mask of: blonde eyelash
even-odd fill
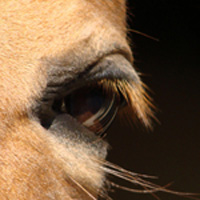
[[[146,87],[142,82],[136,83],[134,81],[120,80],[119,79],[113,80],[104,79],[104,80],[99,81],[98,84],[104,88],[102,89],[109,93],[111,91],[115,93],[119,96],[122,95],[125,100],[127,104],[127,108],[123,111],[127,113],[125,114],[135,121],[135,119],[137,119],[142,122],[145,126],[146,127],[152,129],[152,119],[157,119],[154,115],[155,106],[151,103],[153,101],[152,100],[149,96],[146,91],[145,92]]]

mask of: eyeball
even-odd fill
[[[74,92],[72,94],[65,98],[65,103],[67,112],[73,117],[90,130],[98,135],[102,135],[107,129],[114,119],[116,115],[119,108],[119,101],[115,93],[108,93],[101,90],[103,89],[96,87],[92,88],[84,88]]]

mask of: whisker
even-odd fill
[[[110,182],[110,183],[112,186],[117,188],[120,189],[130,192],[138,193],[142,194],[140,193],[145,194],[149,194],[153,196],[154,197],[156,198],[154,199],[160,200],[160,198],[154,193],[158,191],[156,189],[152,190],[154,189],[148,190],[150,189],[143,190],[139,190],[130,188],[116,184],[117,183]]]
[[[128,29],[128,32],[132,32],[145,37],[155,41],[157,42],[161,41],[159,39],[149,35],[140,31],[133,29]]]
[[[79,188],[87,195],[93,200],[97,200],[97,198],[93,196],[90,192],[79,183],[74,179],[68,175],[68,177],[74,184],[78,186],[78,188]]]
[[[144,174],[137,173],[129,171],[115,164],[109,162],[105,160],[101,162],[102,165],[102,162],[104,166],[107,166],[112,168],[118,171],[126,173],[131,175],[132,176],[136,176],[146,178],[153,179],[157,179],[157,177]]]
[[[123,180],[125,180],[129,182],[133,183],[140,186],[152,189],[155,189],[155,185],[154,187],[153,185],[148,183],[149,182],[145,182],[137,177],[133,177],[129,176],[129,177],[122,173],[106,168],[103,168],[106,173],[107,171],[107,173],[115,176]],[[159,188],[159,190],[162,190],[162,188]]]
[[[100,160],[96,161],[103,165],[103,167],[101,167],[106,173],[119,178],[123,180],[127,181],[136,185],[143,187],[145,189],[137,189],[131,188],[124,186],[119,185],[110,181],[108,181],[111,186],[123,189],[124,190],[137,193],[148,193],[152,195],[157,199],[159,199],[160,198],[156,195],[154,194],[157,192],[164,192],[175,195],[184,197],[190,199],[196,200],[200,200],[200,198],[194,196],[199,196],[200,194],[194,193],[190,193],[174,191],[169,189],[167,189],[170,185],[171,187],[171,183],[168,184],[164,186],[160,186],[158,185],[143,179],[144,178],[148,178],[156,179],[157,177],[131,172],[116,165],[107,161]]]
[[[109,182],[111,185],[112,186],[116,187],[117,188],[125,190],[131,192],[138,193],[147,194],[154,193],[158,191],[160,190],[154,189],[150,189],[152,190],[146,189],[143,190],[130,188],[123,186],[119,185],[113,182],[109,181]]]

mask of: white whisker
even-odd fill
[[[97,198],[95,197],[86,189],[79,183],[74,179],[73,178],[68,176],[69,179],[70,177],[70,179],[74,184],[78,186],[78,188],[79,188],[93,200],[97,200]]]

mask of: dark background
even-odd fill
[[[164,185],[173,182],[170,188],[179,191],[200,193],[200,92],[200,86],[199,69],[200,65],[199,56],[199,32],[198,34],[199,23],[200,3],[194,1],[144,0],[131,0],[128,2],[129,12],[129,27],[159,39],[158,42],[135,33],[128,34],[132,40],[132,48],[134,52],[136,68],[143,73],[142,80],[151,88],[154,101],[159,110],[156,115],[160,122],[154,124],[154,131],[148,132],[141,128],[132,128],[121,124],[120,119],[117,119],[109,131],[107,138],[112,147],[109,153],[108,160],[134,172],[143,173],[160,177],[152,182]],[[128,200],[132,199],[141,200],[152,200],[156,198],[148,194],[135,194],[118,190],[114,193],[110,193],[113,199],[118,200]],[[156,194],[163,200],[182,200],[185,198],[163,193]]]

